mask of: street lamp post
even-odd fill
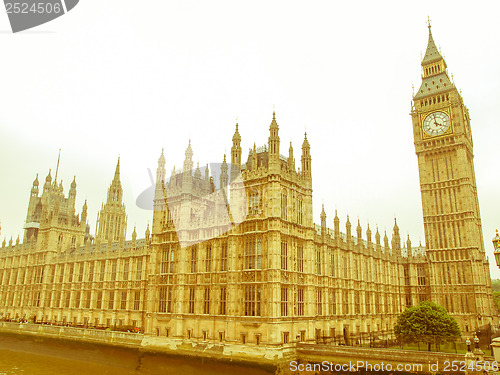
[[[498,232],[498,230],[496,230],[496,235],[492,240],[494,248],[494,254],[496,263],[499,268],[500,268],[500,236]]]

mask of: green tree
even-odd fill
[[[500,279],[496,279],[492,280],[492,288],[493,292],[500,292]]]
[[[397,323],[393,329],[398,339],[404,342],[426,342],[430,352],[432,343],[436,343],[436,349],[439,350],[439,344],[452,341],[461,336],[461,331],[455,319],[449,315],[446,309],[432,302],[425,301],[416,306],[408,308],[398,317]]]

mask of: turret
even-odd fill
[[[349,243],[351,240],[351,224],[349,220],[349,215],[347,215],[346,228],[346,239]]]
[[[339,225],[340,221],[337,214],[337,210],[335,210],[334,225],[334,235],[335,239],[339,239],[340,237],[340,232]]]
[[[185,152],[184,170],[184,174],[187,175],[191,176],[193,167],[193,163],[192,159],[193,153],[190,140],[189,141],[188,146]]]
[[[165,165],[164,149],[162,148],[161,154],[158,160],[158,164],[156,174],[155,194],[154,197],[154,209],[155,211],[164,209],[166,196],[164,198],[164,183],[166,174]]]
[[[74,201],[76,198],[76,185],[77,187],[76,180],[76,176],[74,176],[74,179],[71,184],[68,197],[72,200]]]
[[[384,246],[387,251],[390,247],[389,246],[389,242],[388,237],[386,232],[384,232]]]
[[[126,220],[125,205],[122,203],[123,191],[120,180],[120,158],[118,158],[114,176],[108,191],[106,204],[102,206],[97,218],[96,231],[96,243],[107,242],[110,244],[114,242],[124,241],[126,234]]]
[[[356,229],[357,234],[358,244],[361,242],[362,238],[362,228],[361,228],[359,219],[358,217],[358,221]]]
[[[191,141],[189,140],[188,146],[185,152],[185,158],[183,166],[182,185],[183,193],[188,195],[186,197],[190,194],[192,189],[193,167],[193,163],[192,159],[193,153],[191,146]]]
[[[38,174],[37,174],[32,186],[30,196],[26,220],[26,223],[24,227],[25,231],[24,236],[24,242],[26,242],[33,238],[36,238],[37,236],[39,225],[41,212],[40,211],[41,206],[38,206],[41,200],[38,196],[39,192],[39,187]],[[37,210],[37,205],[38,207],[38,213]]]
[[[87,206],[87,201],[86,199],[82,208],[81,218],[80,223],[80,227],[85,228],[86,226],[88,212],[87,214],[88,207]]]
[[[396,218],[395,220],[395,224],[393,229],[392,246],[393,251],[396,250],[400,255],[401,245],[401,241],[399,233],[399,228],[397,225]]]
[[[31,191],[31,197],[38,197],[39,189],[38,173],[37,175],[36,173],[36,177],[33,183],[33,185]]]
[[[321,235],[324,236],[326,235],[327,228],[326,223],[326,219],[327,217],[324,208],[324,203],[322,206],[322,210],[320,215],[321,221]]]
[[[155,192],[154,197],[153,206],[154,210],[153,215],[153,234],[161,232],[162,227],[162,223],[165,218],[165,210],[167,206],[167,198],[165,192],[165,179],[166,175],[165,162],[164,149],[162,148],[161,154],[158,160],[158,164],[156,174]]]
[[[280,166],[279,156],[280,148],[280,139],[278,133],[279,127],[276,121],[275,113],[273,110],[273,116],[272,121],[269,128],[270,134],[268,141],[269,145],[268,156],[269,154],[269,169],[275,171],[273,172],[278,173]]]
[[[45,180],[44,188],[44,192],[50,190],[52,181],[51,172],[50,168],[47,176]]]
[[[378,226],[376,232],[375,236],[376,246],[376,250],[379,251],[381,247],[380,238],[381,238],[378,228]]]
[[[224,154],[224,157],[223,162],[221,166],[220,184],[220,188],[221,190],[224,188],[228,186],[228,166],[226,160],[226,154]]]
[[[307,179],[311,179],[311,160],[310,149],[310,145],[307,139],[307,133],[305,133],[305,136],[302,147],[302,154],[301,158],[302,172],[303,176]]]
[[[134,225],[134,229],[132,235],[132,247],[135,248],[136,246],[137,233],[136,232],[136,228]]]
[[[241,156],[242,152],[241,145],[241,137],[238,130],[238,123],[236,123],[236,127],[235,132],[232,139],[233,144],[231,150],[231,181],[234,181],[237,177],[240,171],[241,165]]]
[[[252,170],[255,171],[257,169],[258,165],[257,157],[256,146],[254,142],[254,145],[252,153]]]
[[[149,245],[150,237],[150,232],[149,225],[148,223],[147,228],[145,232],[145,241],[146,245]]]
[[[210,180],[209,171],[208,162],[205,169],[205,177],[204,175],[205,183],[205,187],[208,193],[209,191],[210,193]]]
[[[371,247],[372,243],[372,230],[371,232],[370,228],[368,223],[367,228],[366,235],[368,246]]]
[[[199,167],[199,163],[198,161],[197,165],[194,175],[195,178],[199,180],[200,178],[201,180],[201,171]]]
[[[295,161],[293,155],[293,151],[292,142],[290,142],[289,152],[288,161],[288,167],[290,171],[295,171]]]

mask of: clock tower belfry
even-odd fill
[[[493,321],[494,309],[488,261],[485,255],[473,160],[473,145],[471,133],[469,113],[459,92],[449,77],[445,60],[435,45],[429,23],[429,38],[425,55],[421,63],[422,69],[422,82],[418,92],[414,95],[411,112],[416,153],[418,160],[424,224],[424,228],[429,268],[430,299],[446,308],[458,321],[464,333]]]

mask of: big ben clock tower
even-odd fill
[[[488,261],[485,256],[473,161],[473,145],[468,111],[459,92],[449,77],[446,63],[434,42],[429,23],[429,39],[425,55],[422,61],[422,82],[418,91],[413,97],[413,104],[411,112],[416,152],[418,161],[425,233],[429,271],[430,300],[444,306],[458,321],[463,332],[470,331],[493,321],[494,309]]]

